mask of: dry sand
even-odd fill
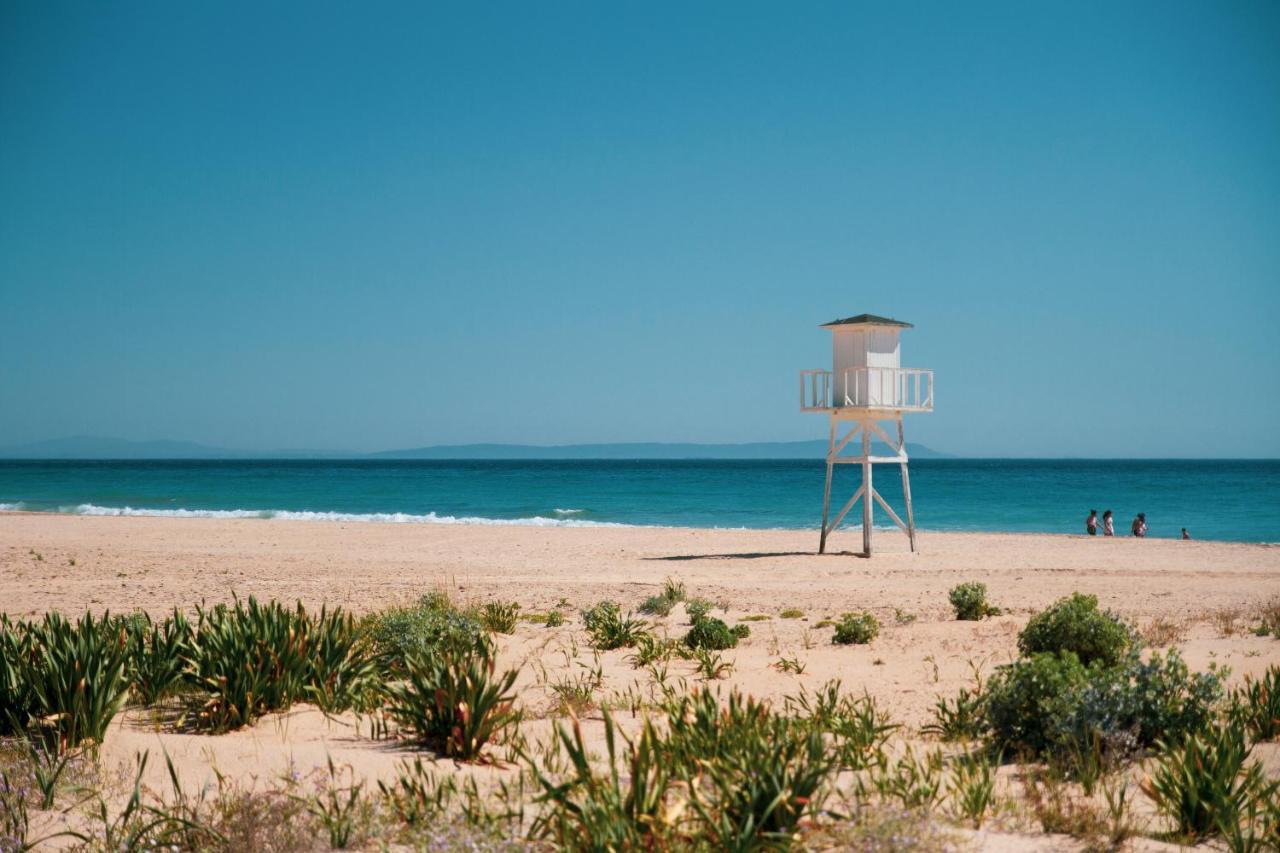
[[[595,664],[576,610],[610,597],[629,609],[657,591],[666,576],[679,578],[693,594],[725,604],[729,622],[760,614],[746,643],[725,655],[735,668],[724,682],[759,696],[780,697],[839,677],[848,691],[868,691],[901,722],[914,727],[927,721],[936,698],[971,684],[975,667],[986,673],[1016,656],[1016,636],[1029,614],[1076,590],[1097,594],[1102,604],[1180,648],[1193,670],[1227,664],[1235,682],[1280,661],[1280,641],[1247,632],[1260,604],[1280,594],[1280,546],[1013,534],[922,533],[917,555],[899,534],[877,532],[877,555],[867,560],[847,552],[816,556],[816,532],[616,528],[554,528],[151,518],[112,518],[0,513],[0,608],[17,617],[48,612],[163,610],[248,595],[342,606],[361,612],[405,601],[444,585],[464,600],[516,600],[526,612],[544,611],[564,598],[574,606],[561,629],[525,623],[501,642],[504,664],[521,664],[520,701],[536,718],[524,729],[531,738],[547,734],[552,724],[548,682]],[[108,762],[125,763],[138,750],[165,747],[189,781],[207,782],[213,767],[237,777],[267,779],[291,766],[306,773],[331,755],[365,777],[386,778],[411,750],[362,737],[351,718],[332,720],[305,706],[232,735],[214,737],[163,732],[145,712],[131,711],[118,718],[103,749]],[[969,580],[984,581],[1004,616],[977,623],[954,622],[946,595],[951,586]],[[850,610],[871,610],[883,624],[880,637],[868,646],[837,647],[817,622]],[[599,655],[605,678],[603,694],[650,688],[647,674],[628,665],[625,650]],[[682,609],[653,623],[676,637],[688,630]],[[783,656],[805,662],[803,675],[783,674],[771,665]],[[835,535],[834,548],[859,548],[858,533]],[[983,845],[1019,847],[1018,839],[990,835]],[[694,680],[691,664],[676,661],[671,674]],[[804,619],[779,619],[784,608],[802,609]],[[1258,752],[1270,767],[1280,766],[1270,748]],[[502,774],[501,768],[467,769],[461,772]]]

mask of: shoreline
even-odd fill
[[[433,512],[424,515],[404,513],[347,513],[328,511],[260,510],[155,510],[151,509],[100,507],[119,511],[87,513],[0,508],[0,517],[16,516],[119,519],[128,518],[179,521],[235,521],[315,524],[364,524],[397,527],[504,527],[546,529],[602,529],[672,531],[702,531],[720,533],[818,534],[818,527],[704,527],[599,521],[569,517],[555,518],[536,516],[509,519],[479,516],[438,516]],[[961,529],[916,527],[917,535],[972,536],[1014,536],[1127,541],[1139,538],[1120,534],[1110,537],[1077,533],[991,529]],[[1247,545],[1269,548],[1280,546],[1280,539],[1270,541],[1200,538],[1185,541],[1175,536],[1148,535],[1140,541],[1191,542],[1231,545]],[[860,524],[840,527],[833,535],[848,535],[861,532]],[[872,528],[878,533],[898,534],[900,529],[890,523]]]

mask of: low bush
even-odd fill
[[[1110,667],[1121,663],[1135,643],[1133,631],[1115,615],[1098,609],[1096,596],[1076,593],[1032,617],[1019,636],[1019,649],[1024,656],[1042,652],[1071,653],[1085,666],[1097,661]]]
[[[833,638],[833,643],[842,645],[855,644],[866,644],[878,636],[880,625],[875,616],[867,612],[845,613],[839,621],[835,623],[835,632]]]
[[[557,610],[550,610],[546,616],[545,625],[550,628],[562,626],[565,620],[563,614]]]
[[[1124,758],[1163,739],[1169,743],[1207,727],[1224,693],[1221,672],[1191,673],[1175,649],[1164,655],[1155,654],[1145,662],[1134,652],[1118,667],[1083,666],[1074,653],[1039,652],[1000,669],[988,684],[983,698],[986,708],[986,722],[995,745],[1009,752],[1026,752],[1039,755],[1085,753],[1098,747],[1106,758]]]
[[[750,635],[750,629],[745,625],[739,624],[731,628],[721,619],[705,616],[695,622],[685,638],[685,644],[693,649],[720,650],[736,647],[738,641]]]
[[[700,620],[708,615],[712,607],[712,603],[704,599],[698,598],[685,601],[686,612],[690,620],[690,624],[695,624]]]
[[[968,582],[957,585],[949,591],[949,599],[954,609],[957,621],[979,621],[989,616],[995,616],[1000,614],[1000,609],[991,605],[987,600],[987,589],[985,584],[978,582]]]
[[[601,651],[633,646],[646,629],[646,622],[622,616],[616,602],[606,600],[582,612],[583,623],[591,639],[591,645]]]
[[[457,609],[444,593],[433,593],[421,597],[414,605],[393,608],[366,616],[360,625],[372,642],[374,654],[382,671],[393,677],[403,674],[407,657],[412,654],[429,654],[443,647],[472,648],[486,632],[476,615]]]
[[[648,615],[653,615],[665,617],[669,615],[674,607],[675,602],[662,596],[651,596],[643,601],[638,608],[638,612]]]
[[[781,619],[797,619],[805,617],[804,611],[797,608],[786,608],[779,613]]]
[[[431,654],[412,653],[407,661],[406,679],[388,688],[387,712],[411,738],[440,750],[444,755],[464,760],[476,759],[485,745],[518,721],[519,717],[513,706],[514,696],[511,691],[517,676],[515,669],[496,676],[496,654],[491,641],[482,639],[469,649],[446,646]]]

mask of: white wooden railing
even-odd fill
[[[905,411],[927,412],[933,410],[933,371],[925,369],[876,367],[848,368],[833,379],[832,371],[816,370],[802,371],[800,377],[801,409],[805,411],[817,411],[843,407],[870,408],[881,408]]]

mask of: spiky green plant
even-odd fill
[[[7,709],[11,727],[27,732],[48,754],[61,754],[86,742],[91,745],[101,743],[110,722],[126,701],[129,689],[127,639],[108,614],[98,620],[88,613],[73,625],[57,612],[45,615],[41,622],[24,626],[29,639],[20,645],[26,652],[18,661],[14,675],[25,697],[25,718],[18,718],[13,709]]]
[[[666,809],[667,794],[673,776],[661,739],[651,722],[646,720],[637,736],[630,738],[617,727],[608,709],[603,712],[607,756],[602,768],[597,770],[576,717],[570,730],[556,724],[556,746],[567,757],[568,774],[550,774],[543,765],[524,755],[539,791],[534,800],[542,807],[531,827],[530,836],[552,842],[558,850],[642,850],[667,848],[675,831],[676,811]]]
[[[487,602],[481,610],[480,619],[486,629],[494,633],[507,634],[513,633],[517,624],[520,605],[514,602]]]
[[[1243,686],[1231,695],[1231,716],[1233,723],[1245,726],[1251,737],[1259,741],[1270,741],[1280,736],[1280,666],[1270,665],[1261,679],[1246,678]]]
[[[634,646],[645,630],[646,622],[622,616],[619,607],[616,602],[605,600],[582,612],[582,617],[593,647],[600,650],[610,650],[625,647]]]
[[[154,623],[149,615],[144,613],[123,623],[128,641],[129,673],[134,701],[146,707],[153,704],[180,686],[194,638],[193,630],[185,615],[177,609],[161,623]]]
[[[933,709],[933,722],[922,727],[922,733],[934,735],[945,741],[968,740],[975,739],[981,736],[985,727],[983,697],[980,687],[974,690],[962,687],[952,699],[942,696],[938,698]]]
[[[881,754],[885,743],[892,733],[900,728],[876,703],[870,695],[865,693],[860,697],[842,692],[840,680],[830,680],[813,692],[802,690],[798,695],[785,697],[784,705],[801,723],[829,737],[831,749],[842,769],[860,770],[866,767]]]
[[[1267,787],[1260,764],[1255,763],[1246,768],[1245,762],[1251,750],[1246,744],[1243,730],[1234,726],[1216,726],[1190,735],[1179,743],[1162,744],[1153,772],[1143,783],[1143,790],[1156,804],[1158,809],[1174,821],[1177,833],[1189,839],[1202,839],[1219,833],[1221,825],[1238,825],[1251,800],[1260,796]]]
[[[482,637],[469,649],[445,647],[433,654],[411,654],[408,660],[406,679],[388,688],[388,713],[410,737],[439,749],[447,756],[469,761],[477,758],[486,744],[518,722],[519,714],[514,709],[514,696],[511,692],[517,677],[516,669],[496,675],[496,653],[491,641]]]
[[[232,608],[221,604],[209,610],[199,608],[194,643],[188,658],[191,685],[198,693],[192,697],[195,726],[221,733],[249,724],[265,713],[286,709],[305,696],[312,674],[310,622],[301,603],[291,610],[274,601],[262,605],[252,596],[246,602],[237,600]]]
[[[959,820],[971,822],[975,830],[980,828],[994,800],[995,774],[999,761],[986,752],[979,752],[959,757],[952,765],[952,774],[948,787],[953,814]]]
[[[309,669],[306,676],[305,695],[323,711],[335,713],[353,709],[360,711],[369,711],[378,702],[379,678],[373,650],[367,635],[360,631],[353,617],[339,609],[330,611],[325,607],[309,625],[308,661]]]

